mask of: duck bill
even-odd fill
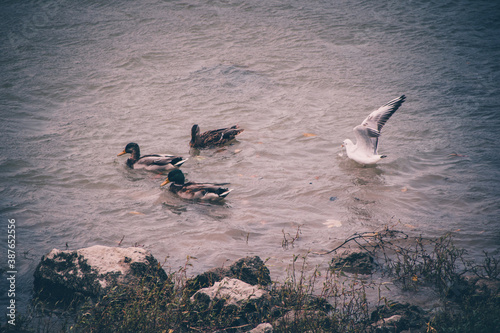
[[[116,156],[120,156],[126,154],[126,151],[125,150],[123,151]]]
[[[159,186],[165,186],[167,184],[171,182],[167,179]]]

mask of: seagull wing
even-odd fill
[[[382,128],[388,120],[397,110],[402,104],[405,100],[407,96],[403,95],[390,101],[386,104],[382,106],[378,109],[372,112],[362,123],[362,125],[375,129],[380,132]]]
[[[356,126],[354,129],[355,134],[357,138],[361,137],[365,142],[366,146],[370,148],[373,152],[373,154],[377,154],[378,142],[378,138],[381,134],[381,130],[390,117],[393,115],[406,99],[406,95],[403,95],[390,101],[376,110],[369,114],[367,118],[365,118],[361,125]],[[370,145],[368,145],[368,138],[370,142]]]
[[[380,136],[380,132],[375,129],[362,125],[358,125],[353,129],[356,139],[356,149],[357,153],[361,153],[367,156],[372,156],[370,155],[376,154],[377,150],[378,142],[378,137]]]

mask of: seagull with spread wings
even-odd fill
[[[391,116],[395,113],[405,100],[407,96],[403,95],[390,101],[368,115],[361,124],[353,128],[353,130],[357,141],[355,145],[351,140],[346,139],[341,146],[346,148],[347,157],[361,164],[366,165],[375,164],[387,155],[378,155],[378,143],[382,128]]]

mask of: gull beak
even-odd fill
[[[169,181],[171,180],[166,179],[160,186],[163,186],[171,182]]]
[[[344,144],[341,144],[341,148],[344,148]]]
[[[123,151],[116,156],[120,156],[126,154],[126,151],[125,150]]]

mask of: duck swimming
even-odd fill
[[[245,129],[240,129],[238,125],[235,125],[229,128],[225,128],[214,130],[207,131],[201,134],[200,133],[200,127],[196,123],[191,130],[191,137],[190,146],[194,148],[207,148],[224,145],[234,139],[240,133]]]
[[[127,159],[126,163],[129,168],[136,169],[145,169],[149,171],[155,171],[159,172],[164,171],[169,171],[176,168],[180,167],[187,160],[177,156],[165,154],[152,154],[140,156],[140,149],[138,144],[133,142],[126,145],[125,149],[120,153],[116,156],[120,156],[130,152],[131,157]]]
[[[222,183],[218,184],[210,183],[199,183],[191,182],[185,183],[185,177],[182,171],[178,169],[169,172],[168,177],[160,186],[163,186],[169,183],[171,183],[169,190],[184,199],[194,199],[210,201],[222,200],[233,190],[221,186],[229,184],[227,183]]]

